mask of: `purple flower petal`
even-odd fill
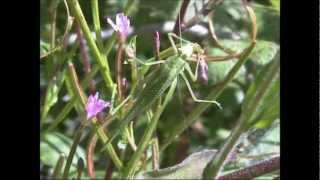
[[[206,84],[208,84],[208,66],[205,60],[204,59],[200,59],[199,66],[198,75],[198,79],[201,83]]]
[[[127,16],[124,15],[124,13],[118,13],[116,16],[116,24],[119,29],[120,34],[125,37],[127,37],[129,33],[130,23],[130,21]]]
[[[94,96],[92,95],[89,96],[87,101],[85,109],[86,109],[87,115],[87,119],[90,119],[95,116],[99,113],[104,109],[111,106],[110,102],[105,101],[101,99],[99,99],[99,93],[97,92]]]

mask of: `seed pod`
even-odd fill
[[[202,58],[200,58],[198,73],[198,79],[202,84],[207,85],[208,83],[208,65],[206,61]]]

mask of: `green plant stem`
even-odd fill
[[[177,82],[175,80],[175,84],[174,84],[170,87],[169,91],[166,96],[162,105],[161,104],[161,99],[158,100],[157,108],[155,113],[152,118],[150,123],[145,131],[145,132],[138,145],[138,149],[137,149],[128,163],[127,167],[124,169],[123,173],[124,177],[131,177],[133,174],[135,169],[134,169],[137,165],[138,160],[140,159],[143,153],[147,147],[157,126],[157,124],[161,114],[171,98],[173,96],[176,85]]]
[[[203,112],[212,104],[206,103],[201,103],[196,106],[196,107],[186,118],[185,120],[175,126],[172,132],[169,137],[165,140],[164,141],[165,143],[161,146],[160,151],[162,153],[166,147],[172,143],[176,137],[180,134],[187,128],[196,121],[201,114]],[[254,41],[247,49],[245,49],[241,56],[240,55],[239,60],[230,71],[224,81],[218,86],[210,92],[206,99],[212,101],[212,100],[216,100],[218,97],[232,80],[241,67],[247,60],[248,57],[252,51],[255,45]]]
[[[127,167],[125,168],[123,173],[124,177],[129,177],[133,175],[136,165],[139,160],[143,154],[143,153],[147,147],[150,142],[150,140],[156,128],[158,121],[163,110],[164,109],[163,106],[159,105],[158,105],[155,113],[143,136],[138,145],[138,149],[137,149],[128,163]]]
[[[158,139],[156,135],[154,135],[153,142],[154,142],[152,146],[152,164],[153,170],[159,170],[159,158],[160,160],[159,155],[159,143]]]
[[[110,156],[110,157],[117,168],[119,170],[121,170],[123,166],[122,162],[121,161],[115,151],[111,143],[108,143],[106,150],[107,154],[105,155]],[[94,128],[97,133],[100,140],[101,140],[102,144],[106,144],[109,140],[109,138],[105,133],[101,127],[98,123],[96,118],[94,118],[93,121]]]
[[[99,65],[102,76],[110,92],[112,92],[114,85],[114,83],[111,77],[110,71],[108,63],[107,57],[100,53],[100,52],[91,34],[90,30],[83,14],[80,6],[78,0],[68,0],[69,6],[74,14],[81,27],[82,31],[83,32],[89,47],[92,51],[94,58],[97,62]]]
[[[226,142],[215,157],[214,158],[212,162],[207,166],[204,172],[204,178],[215,178],[220,171],[228,155],[232,149],[232,148],[236,143],[242,133],[247,130],[248,126],[249,128],[251,118],[257,110],[259,106],[258,105],[268,90],[272,85],[273,80],[277,77],[279,70],[279,64],[277,60],[274,60],[270,66],[269,67],[267,72],[265,76],[265,80],[262,83],[257,89],[257,91],[256,95],[251,102],[251,103],[248,104],[248,107],[245,112],[244,110],[240,117],[237,125],[232,132],[232,133]]]
[[[72,63],[70,61],[68,66],[69,70],[69,76],[72,78],[70,78],[72,81],[72,88],[75,94],[79,100],[83,108],[85,105],[87,98],[81,89],[80,84],[79,86],[77,75],[74,68]],[[122,163],[116,153],[111,143],[108,143],[107,148],[107,157],[110,156],[116,167],[120,170],[122,167],[123,166]],[[94,118],[91,120],[94,127],[95,131],[102,142],[104,144],[109,140],[108,136],[105,133],[102,128],[99,124],[97,120],[97,118]]]
[[[231,134],[223,146],[219,151],[217,155],[214,158],[212,162],[208,165],[207,166],[204,171],[204,178],[214,178],[220,170],[222,166],[228,155],[234,146],[237,142],[239,138],[244,131],[246,126],[245,121],[241,116],[235,128],[233,129]]]
[[[76,132],[75,136],[74,137],[73,143],[71,147],[70,152],[69,152],[65,167],[63,175],[63,179],[68,179],[69,172],[72,162],[74,155],[76,151],[77,147],[80,142],[83,132],[83,131],[85,127],[85,123],[82,122],[84,121],[82,121],[79,127]]]
[[[91,0],[91,4],[93,20],[95,32],[97,45],[98,45],[99,50],[102,50],[103,45],[102,44],[101,28],[100,24],[99,11],[98,4],[98,0]]]
[[[64,164],[65,159],[65,155],[64,154],[60,154],[60,156],[55,167],[53,172],[52,179],[58,179],[62,177],[60,177],[61,175],[61,171]]]

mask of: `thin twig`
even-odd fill
[[[114,166],[112,162],[111,161],[106,169],[105,178],[103,179],[108,180],[112,180],[112,177]]]
[[[243,168],[234,172],[233,172],[217,177],[217,180],[221,180],[240,179],[252,179],[256,177],[258,177],[265,174],[270,173],[279,169],[280,167],[280,156],[277,156],[260,162],[251,166]]]
[[[76,29],[78,37],[77,39],[78,39],[80,49],[80,53],[82,61],[84,68],[85,74],[88,75],[91,71],[91,66],[89,61],[89,57],[88,53],[86,49],[85,42],[80,26],[78,22],[77,21]],[[95,90],[94,81],[93,79],[89,81],[89,90],[90,94],[93,94]]]
[[[116,57],[116,79],[118,94],[118,101],[119,103],[122,102],[123,98],[123,93],[122,76],[122,66],[123,62],[122,64],[123,54],[123,43],[120,39],[119,44]]]
[[[95,179],[95,175],[94,160],[94,151],[97,141],[97,136],[98,135],[94,134],[89,142],[89,143],[87,147],[87,161],[88,173],[90,180],[94,180]]]
[[[184,24],[184,19],[186,12],[188,6],[190,2],[190,0],[183,0],[182,4],[181,5],[179,15],[177,17],[173,31],[176,34],[180,33],[179,32],[179,25],[180,27],[183,22]],[[179,17],[180,15],[180,19],[179,21]]]

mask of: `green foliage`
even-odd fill
[[[265,79],[269,76],[268,75],[272,70],[271,68],[274,63],[278,63],[279,59],[279,53],[274,60],[276,62],[272,62],[263,68],[256,78],[256,79],[251,85],[248,90],[242,107],[242,111],[245,112],[250,108],[251,108],[252,104],[258,96],[263,96],[261,101],[257,105],[256,110],[253,114],[248,120],[250,125],[251,124],[259,123],[258,126],[263,127],[268,125],[279,116],[279,93],[280,95],[279,73],[277,73],[276,77],[272,80],[271,85],[263,86],[263,84],[269,79]],[[265,94],[261,94],[264,90]]]
[[[120,129],[121,120],[133,121],[134,142],[140,152],[134,151],[124,132],[118,141],[108,145],[114,153],[94,151],[93,156],[95,166],[96,178],[103,178],[108,164],[120,158],[112,174],[113,178],[123,177],[123,167],[127,168],[129,164],[137,169],[135,176],[144,179],[161,178],[192,179],[201,178],[206,165],[217,156],[216,151],[203,149],[221,149],[233,132],[240,117],[247,117],[246,131],[241,133],[246,137],[236,142],[242,145],[236,162],[227,163],[221,173],[229,173],[271,156],[262,154],[279,152],[279,114],[280,108],[279,97],[280,83],[279,76],[273,77],[270,83],[270,68],[275,61],[279,61],[279,32],[280,0],[251,1],[250,5],[257,16],[258,34],[255,48],[243,62],[238,70],[235,66],[241,61],[236,58],[231,60],[208,62],[208,86],[196,82],[190,83],[198,99],[214,98],[223,106],[222,110],[210,105],[193,101],[183,79],[177,75],[183,68],[164,68],[165,64],[150,66],[143,65],[128,56],[135,56],[145,62],[154,62],[153,30],[159,31],[161,43],[160,54],[162,60],[173,60],[175,54],[168,41],[166,29],[159,26],[164,23],[176,21],[181,1],[169,0],[164,2],[149,0],[107,0],[98,2],[100,25],[103,31],[111,28],[104,18],[109,17],[114,20],[116,13],[121,12],[131,4],[127,14],[135,31],[125,42],[124,61],[122,76],[128,80],[124,96],[133,96],[120,109],[122,114],[111,115],[108,110],[103,112],[99,121],[107,123],[101,128],[102,123],[92,122],[88,123],[92,134],[97,133],[99,138],[96,149],[101,149],[111,136]],[[94,31],[91,2],[79,0],[81,10],[84,16],[83,22],[88,25],[89,30],[85,33],[81,27],[86,42],[85,49],[89,59],[87,63],[92,66],[90,75],[86,72],[85,63],[77,42],[57,50],[40,60],[41,114],[41,130],[40,155],[41,165],[48,165],[50,177],[61,153],[67,157],[73,141],[69,136],[76,134],[75,128],[79,122],[79,117],[85,113],[85,108],[78,101],[79,89],[70,87],[77,84],[73,79],[64,77],[68,68],[66,61],[74,63],[77,78],[81,83],[79,88],[88,96],[92,89],[100,93],[103,100],[110,100],[113,93],[117,98],[118,92],[111,92],[117,76],[115,67],[119,44],[118,38],[108,36],[102,42],[110,52],[95,48],[96,42],[90,32]],[[225,1],[215,8],[213,19],[214,29],[221,45],[238,53],[243,52],[250,44],[251,23],[247,13],[243,7],[241,1]],[[66,9],[62,0],[49,1],[45,0],[40,2],[40,56],[46,55],[61,41],[67,18]],[[200,44],[206,51],[205,56],[226,56],[227,54],[211,44],[209,36],[198,36],[198,29],[188,33],[182,33],[181,37],[191,42]],[[86,159],[82,146],[89,143],[86,132],[77,149],[69,174],[71,179],[76,176],[76,167],[79,157]],[[153,145],[150,139],[158,139],[160,151],[159,164],[161,168],[155,171],[149,158],[154,158],[151,150]],[[191,0],[187,10],[185,22],[194,16],[202,7],[202,1]],[[171,100],[162,107],[165,112],[157,114],[158,100],[168,96],[168,88],[173,95]],[[279,171],[256,178],[266,179],[278,176]],[[175,135],[175,131],[183,126],[183,136]],[[236,69],[236,73],[228,81],[227,77],[232,69]],[[52,26],[55,22],[55,37],[52,42]],[[69,34],[77,35],[74,24]],[[163,147],[169,139],[172,143],[167,149]],[[194,72],[195,63],[187,60]],[[70,10],[72,2],[77,2],[77,0],[67,0]],[[125,148],[116,148],[120,141]],[[56,9],[56,19],[53,23],[53,13]],[[159,119],[157,123],[151,123],[150,119]],[[206,18],[200,17],[202,26]],[[246,156],[259,156],[257,160]],[[71,15],[77,18],[72,10]],[[85,170],[84,178],[88,178]],[[112,105],[118,106],[118,102]],[[148,135],[144,137],[148,129]],[[140,142],[146,138],[146,142]],[[173,91],[175,84],[177,88]],[[151,32],[150,27],[154,28]]]
[[[41,162],[52,167],[54,167],[58,161],[60,154],[62,153],[67,156],[69,154],[70,148],[72,144],[72,139],[60,133],[54,132],[56,133],[45,134],[40,143],[40,158]],[[70,172],[72,172],[69,174],[76,172],[77,162],[79,158],[81,158],[85,159],[85,150],[80,147],[78,147],[73,160]]]
[[[202,173],[207,163],[213,158],[217,151],[218,150],[202,150],[202,151],[191,154],[191,155],[179,164],[176,165],[171,167],[154,171],[143,172],[139,175],[137,175],[136,179],[201,179],[202,175]]]

